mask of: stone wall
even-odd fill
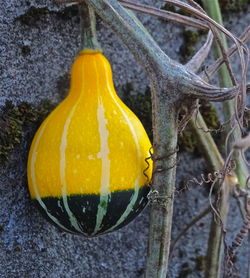
[[[47,113],[66,96],[69,84],[69,73],[71,65],[79,49],[79,20],[76,6],[68,5],[55,5],[51,0],[11,0],[1,2],[0,17],[0,104],[1,108],[0,121],[0,137],[1,141],[0,158],[0,278],[7,278],[59,278],[138,278],[142,276],[146,256],[149,208],[145,209],[139,217],[126,227],[116,232],[90,239],[62,232],[45,221],[30,201],[27,188],[26,173],[27,153],[35,131]],[[119,95],[126,99],[128,84],[132,95],[142,94],[147,90],[148,84],[146,76],[129,52],[111,31],[98,19],[98,35],[105,54],[111,62],[114,74],[114,80]],[[207,216],[180,241],[171,262],[169,278],[180,277],[202,277],[209,224],[209,216]],[[139,16],[157,41],[172,59],[183,60],[184,32],[185,28],[144,16]],[[177,195],[176,200],[173,237],[203,208],[208,205],[208,191],[206,187],[192,186],[189,190]],[[196,153],[181,153],[178,170],[177,187],[186,180],[205,171],[205,162]],[[249,5],[247,10],[227,17],[226,26],[239,34],[250,22]],[[232,233],[238,231],[240,220],[238,212],[232,210],[230,229]],[[242,272],[246,270],[246,256],[241,256],[239,263]],[[160,0],[156,5],[163,6]]]

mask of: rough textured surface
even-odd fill
[[[37,277],[58,278],[98,278],[137,278],[142,277],[145,262],[148,225],[148,208],[134,221],[126,227],[114,233],[91,239],[82,238],[61,232],[46,222],[32,205],[28,195],[26,177],[26,164],[28,148],[37,126],[31,124],[25,128],[24,136],[21,142],[12,153],[10,163],[0,169],[0,197],[1,201],[0,220],[0,278],[30,278]],[[25,101],[37,106],[41,100],[48,98],[55,102],[60,101],[67,93],[70,67],[78,49],[79,41],[79,20],[76,7],[70,6],[58,6],[48,0],[22,0],[2,1],[0,12],[0,104],[2,107],[7,99],[17,103]],[[122,87],[132,82],[135,92],[145,92],[147,85],[146,77],[127,50],[107,27],[98,19],[99,37],[106,55],[112,64],[117,91],[122,95]],[[207,241],[209,216],[200,221],[180,242],[173,255],[170,268],[169,278],[201,277]],[[203,186],[191,186],[189,191],[177,195],[173,231],[173,237],[208,203],[208,190]],[[183,28],[147,17],[140,16],[157,41],[172,58],[179,60],[181,55],[179,50],[183,42]],[[181,154],[177,186],[183,181],[204,172],[205,164],[200,158],[191,154]],[[239,34],[250,22],[249,5],[247,10],[243,13],[230,16],[226,26]],[[231,238],[238,231],[241,221],[235,204],[231,210],[229,231]],[[243,247],[244,256],[240,256],[238,267],[242,276],[246,271],[246,251]]]

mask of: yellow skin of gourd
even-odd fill
[[[82,51],[76,59],[73,65],[71,75],[71,87],[68,95],[62,103],[47,117],[38,130],[33,140],[28,159],[28,181],[31,198],[56,197],[74,194],[107,194],[119,190],[129,190],[143,186],[150,181],[152,173],[152,161],[148,160],[150,166],[146,172],[147,177],[142,173],[147,167],[145,159],[150,156],[149,151],[151,147],[150,141],[140,121],[134,114],[120,99],[117,95],[113,85],[111,68],[109,62],[100,52]]]

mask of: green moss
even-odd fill
[[[185,41],[189,43],[190,44],[196,44],[199,40],[199,33],[197,31],[189,30],[184,30],[183,34]]]
[[[214,130],[218,130],[220,127],[220,122],[218,118],[217,112],[215,108],[211,103],[203,101],[201,101],[200,104],[200,111],[208,128],[209,129]],[[178,139],[178,143],[180,150],[180,151],[184,151],[191,152],[199,153],[199,151],[197,147],[197,143],[198,143],[196,138],[192,131],[190,130],[188,124],[184,131],[180,134]],[[212,135],[215,141],[215,142],[219,144],[221,134],[213,132]]]
[[[161,7],[162,10],[166,10],[167,11],[176,13],[187,16],[190,16],[191,14],[185,10],[181,8],[177,8],[177,7],[168,3],[165,3],[163,7]]]
[[[78,11],[78,6],[76,5],[72,5],[70,6],[66,6],[63,10],[56,12],[53,13],[58,17],[58,18],[66,21],[67,20],[72,20],[72,17],[77,16],[78,16],[79,12]]]
[[[180,151],[191,152],[196,152],[197,142],[196,138],[191,130],[187,126],[185,130],[179,135],[178,139],[178,143],[179,149]]]
[[[244,11],[247,7],[248,4],[250,4],[250,0],[219,0],[219,2],[221,9],[222,14],[236,13],[239,12]],[[202,2],[201,0],[196,0],[197,3],[203,7]]]
[[[219,129],[220,125],[220,123],[218,117],[217,112],[214,106],[210,103],[205,101],[201,101],[200,104],[201,104],[200,111],[209,129],[214,129],[212,130]]]
[[[222,13],[240,12],[245,10],[250,2],[249,0],[219,0]]]
[[[134,89],[132,84],[128,82],[123,88],[123,96],[124,94],[123,100],[126,105],[134,112],[141,121],[151,141],[152,141],[153,136],[152,127],[152,112],[151,97],[150,90],[148,87],[146,90],[142,95],[142,93],[138,94],[134,94]]]
[[[193,269],[190,267],[188,263],[183,263],[181,267],[180,274],[179,272],[178,278],[183,278],[190,277],[190,273],[191,274],[193,273]]]
[[[204,256],[199,256],[195,258],[196,266],[195,268],[199,271],[204,271],[206,268],[206,257]]]
[[[19,16],[14,21],[18,21],[25,25],[32,26],[33,26],[40,20],[49,14],[52,14],[53,16],[57,16],[60,19],[67,20],[71,20],[74,15],[75,17],[78,13],[78,9],[76,4],[72,6],[68,6],[63,9],[64,10],[58,11],[52,11],[50,10],[46,7],[36,7],[32,6],[23,14]]]
[[[13,250],[15,252],[20,252],[22,249],[20,245],[18,245],[14,247]]]
[[[126,105],[134,112],[141,121],[147,132],[152,143],[153,140],[152,123],[152,110],[150,89],[148,87],[144,94],[136,94],[133,86],[130,82],[122,88],[123,94],[123,100]],[[193,152],[198,153],[197,145],[197,141],[195,136],[188,126],[187,126],[185,130],[179,136],[178,141],[179,151]],[[219,121],[217,117],[216,111],[213,106],[208,103],[203,102],[201,108],[201,112],[204,116],[207,124],[210,129],[215,129],[219,128]]]
[[[21,141],[24,134],[24,128],[32,124],[37,124],[38,126],[41,122],[55,106],[51,101],[47,100],[43,100],[37,107],[32,106],[32,104],[26,102],[22,102],[15,106],[11,101],[6,101],[5,105],[1,108],[0,113],[0,165],[5,165],[10,157],[11,152]]]
[[[189,29],[185,29],[183,32],[183,37],[184,41],[180,48],[181,60],[182,63],[186,63],[187,62],[189,58],[195,54],[195,45],[199,42],[201,34],[200,32],[191,30]]]
[[[47,116],[56,106],[56,103],[55,103],[48,99],[43,99],[40,103],[37,108],[37,124],[41,125],[40,124]]]
[[[70,75],[67,73],[59,77],[56,84],[57,90],[58,93],[59,91],[60,98],[63,99],[65,98],[69,90],[70,84]]]
[[[168,3],[166,3],[160,8],[163,10],[173,12],[177,12],[177,10],[175,6]]]
[[[28,25],[33,25],[45,15],[49,12],[48,8],[44,7],[45,8],[39,8],[32,6],[24,13],[15,19],[19,21],[23,24]]]
[[[250,4],[250,0],[219,0],[219,2],[221,9],[222,14],[227,14],[240,12],[246,10],[248,4],[249,5]],[[164,10],[181,14],[181,15],[190,16],[191,14],[183,9],[177,8],[175,6],[168,3],[167,3],[160,9]],[[202,7],[203,7],[202,0],[194,0]],[[208,1],[210,0],[206,0]]]
[[[25,57],[29,55],[31,51],[30,47],[27,45],[23,45],[21,49],[22,55]]]

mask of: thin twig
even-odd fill
[[[228,72],[229,77],[231,78],[232,84],[234,86],[236,86],[237,82],[233,72],[232,69],[231,64],[229,60],[229,56],[227,55],[226,44],[224,47],[223,42],[223,40],[220,36],[219,32],[215,28],[211,27],[212,28],[215,39],[220,49],[223,60],[225,65],[226,65]]]
[[[159,157],[163,157],[166,152],[171,152],[176,149],[177,139],[178,101],[183,100],[188,96],[193,99],[200,98],[204,98],[218,101],[230,98],[238,95],[240,88],[243,95],[246,89],[244,86],[247,64],[243,61],[247,56],[247,51],[243,43],[239,41],[233,35],[202,12],[188,5],[189,11],[197,17],[205,22],[211,24],[231,38],[235,43],[239,53],[242,66],[241,80],[239,86],[227,89],[218,88],[205,82],[195,74],[189,71],[183,66],[169,58],[156,43],[141,23],[134,14],[130,13],[125,9],[115,0],[86,0],[112,29],[117,33],[134,55],[137,60],[147,72],[152,88],[154,143],[158,148],[154,151]],[[149,278],[157,277],[165,278],[167,271],[169,246],[170,246],[174,191],[175,181],[175,170],[176,154],[159,160],[154,163],[154,170],[161,169],[166,169],[166,171],[154,171],[154,175],[152,187],[158,192],[161,198],[157,198],[152,204],[150,224],[150,238],[146,277]],[[179,3],[181,2],[172,0],[171,2]],[[170,168],[169,165],[175,165]]]
[[[235,196],[237,203],[242,219],[245,219],[246,214],[244,201],[243,201],[241,196]]]
[[[238,85],[232,88],[220,88],[210,85],[193,73],[188,71],[185,67],[179,64],[168,57],[157,44],[146,30],[135,16],[127,12],[117,1],[109,0],[85,0],[90,3],[97,10],[98,8],[99,15],[103,17],[113,29],[114,31],[118,33],[142,66],[151,78],[152,79],[158,79],[152,82],[159,83],[159,76],[161,76],[160,84],[165,84],[164,76],[168,84],[168,88],[178,87],[177,92],[183,93],[183,98],[185,93],[188,97],[200,98],[212,101],[223,101],[226,99],[233,99],[238,93],[239,89]],[[125,24],[124,23],[129,16],[130,20]],[[119,26],[123,26],[123,30],[121,33]],[[171,96],[176,99],[176,95],[172,94]],[[109,18],[105,17],[108,12],[109,14]],[[163,88],[161,89],[165,90],[167,89]]]
[[[221,194],[219,198],[220,200],[219,205],[216,201],[216,206],[213,208],[216,212],[216,218],[211,220],[211,223],[208,243],[208,247],[207,254],[210,254],[206,258],[206,264],[205,277],[214,278],[219,278],[220,276],[221,257],[216,255],[221,254],[221,247],[222,247],[221,243],[225,233],[225,221],[228,209],[228,197],[229,199],[228,184],[224,181],[222,185],[223,191],[219,193]],[[218,226],[218,219],[220,224]]]
[[[207,254],[208,259],[205,277],[211,277],[215,278],[220,276],[221,246],[221,242],[223,238],[225,242],[225,231],[223,227],[221,228],[217,226],[215,222],[211,222],[211,230],[209,240],[209,246]],[[233,39],[236,44],[241,61],[241,66],[242,70],[240,82],[239,91],[237,97],[241,102],[239,108],[236,100],[235,106],[235,110],[234,115],[230,113],[229,116],[231,118],[236,119],[240,127],[242,127],[242,112],[245,106],[245,102],[246,88],[245,89],[246,77],[245,73],[247,66],[247,62],[243,62],[243,57],[245,53],[248,59],[247,47],[245,49],[243,44],[237,43],[235,39]],[[224,36],[219,34],[217,30],[215,25],[209,24],[212,31],[217,41],[218,48],[218,54],[222,54],[224,63],[227,67],[227,71],[225,70],[220,72],[223,77],[223,83],[220,84],[224,87],[231,86],[230,77],[235,86],[236,81],[232,72],[228,56],[225,49],[226,47],[226,41]],[[228,207],[229,190],[222,191],[221,197],[223,201],[219,204],[218,208],[218,212],[221,217],[222,223],[226,223]],[[209,9],[209,15],[214,17],[220,24],[222,24],[219,6],[217,1],[203,1],[208,11]],[[232,150],[225,164],[224,169],[224,176],[227,169],[230,160],[231,160]],[[225,244],[225,251],[227,255],[228,252],[227,245]],[[231,130],[235,130],[235,123],[234,125]],[[229,111],[233,109],[230,108]],[[225,185],[223,183],[225,190]]]
[[[202,19],[206,22],[211,24],[224,33],[229,37],[235,41],[235,40],[238,42],[236,38],[226,29],[211,18],[200,10],[201,9],[197,9],[189,5],[184,2],[177,0],[163,0],[163,1],[173,5],[175,5],[188,11],[189,12],[193,15],[198,17]]]
[[[224,37],[223,36],[221,37],[217,29],[213,26],[214,25],[210,23],[208,24],[211,30],[214,35],[215,39],[216,40],[221,51],[223,60],[225,63],[227,67],[229,76],[231,77],[232,83],[235,86],[237,83],[232,70],[231,65],[228,58],[229,58],[229,55],[227,54],[226,45],[227,45]],[[221,16],[220,11],[218,14],[217,11],[220,8],[214,7],[217,6],[217,2],[214,2],[212,5],[206,1],[203,1],[205,8],[211,12],[210,16],[214,19],[219,23],[222,24]],[[201,11],[201,12],[205,13],[205,10],[200,7],[194,0],[188,0],[191,6],[195,7],[196,9]],[[215,11],[215,15],[214,13],[212,14],[212,11]],[[218,18],[215,18],[217,14]],[[212,16],[216,15],[215,16],[215,17]]]
[[[200,10],[196,9],[193,7],[185,3],[178,0],[162,0],[165,2],[175,5],[184,9],[191,13],[195,16],[206,21],[209,25],[210,24],[215,27],[226,35],[234,41],[237,47],[239,56],[240,57],[241,71],[241,80],[240,84],[239,91],[242,95],[246,94],[246,78],[247,68],[249,56],[249,51],[247,47],[237,38],[222,26],[208,16]]]
[[[220,57],[211,65],[205,68],[201,74],[200,75],[203,79],[207,79],[205,78],[207,77],[211,78],[217,71],[220,66],[224,63],[224,61],[223,57]],[[250,27],[249,25],[239,38],[242,42],[246,42],[249,40],[250,36]],[[237,49],[237,47],[234,43],[234,45],[230,47],[227,51],[227,56],[229,57],[235,53]]]
[[[188,25],[203,30],[207,30],[209,29],[207,24],[200,20],[196,19],[176,13],[156,8],[149,5],[146,5],[140,4],[125,0],[120,0],[119,2],[125,7],[129,9],[153,16],[165,20],[170,21],[187,26]],[[61,3],[68,3],[77,4],[83,1],[84,0],[56,0],[56,2]]]
[[[186,68],[196,73],[199,69],[204,61],[207,57],[211,48],[213,40],[213,35],[211,31],[209,31],[206,42],[204,44],[199,50],[186,65]]]
[[[249,248],[250,244],[250,233],[248,233],[248,262],[250,261],[250,252]],[[246,278],[250,278],[250,263],[248,263],[248,269],[247,270]]]
[[[250,205],[250,196],[248,195],[245,196],[246,201],[245,202],[246,206],[245,207],[246,213],[245,217],[244,222],[240,230],[237,234],[235,238],[232,243],[232,244],[229,248],[228,253],[225,259],[226,261],[226,277],[232,277],[232,273],[234,265],[234,261],[236,254],[237,249],[242,245],[244,239],[248,234],[250,227],[250,213],[249,209]]]
[[[191,100],[190,104],[187,104],[185,108],[186,108],[184,116],[179,120],[178,125],[178,133],[182,133],[189,122],[192,119],[193,115],[198,108],[199,107],[198,100]]]
[[[200,113],[198,113],[196,119],[194,118],[190,121],[190,125],[189,125],[196,137],[198,141],[198,146],[201,150],[201,151],[205,156],[206,161],[209,165],[209,169],[212,169],[213,171],[217,171],[223,167],[224,163],[223,157],[222,156],[219,151],[217,146],[214,141],[210,133],[206,132],[205,134],[202,130],[207,129],[207,126],[203,118]]]
[[[137,11],[153,16],[157,17],[164,20],[170,21],[187,26],[188,25],[203,30],[208,30],[208,25],[202,21],[187,16],[181,15],[180,14],[168,11],[164,11],[164,10],[152,7],[153,6],[138,4],[130,1],[124,0],[119,0],[119,1],[123,6],[132,10]]]
[[[173,241],[171,245],[170,252],[170,257],[171,257],[174,250],[176,246],[176,245],[181,238],[185,235],[188,230],[192,227],[200,220],[204,217],[210,212],[211,212],[211,206],[209,205],[208,207],[203,210],[197,215],[188,223],[184,229],[182,229],[175,239]]]

